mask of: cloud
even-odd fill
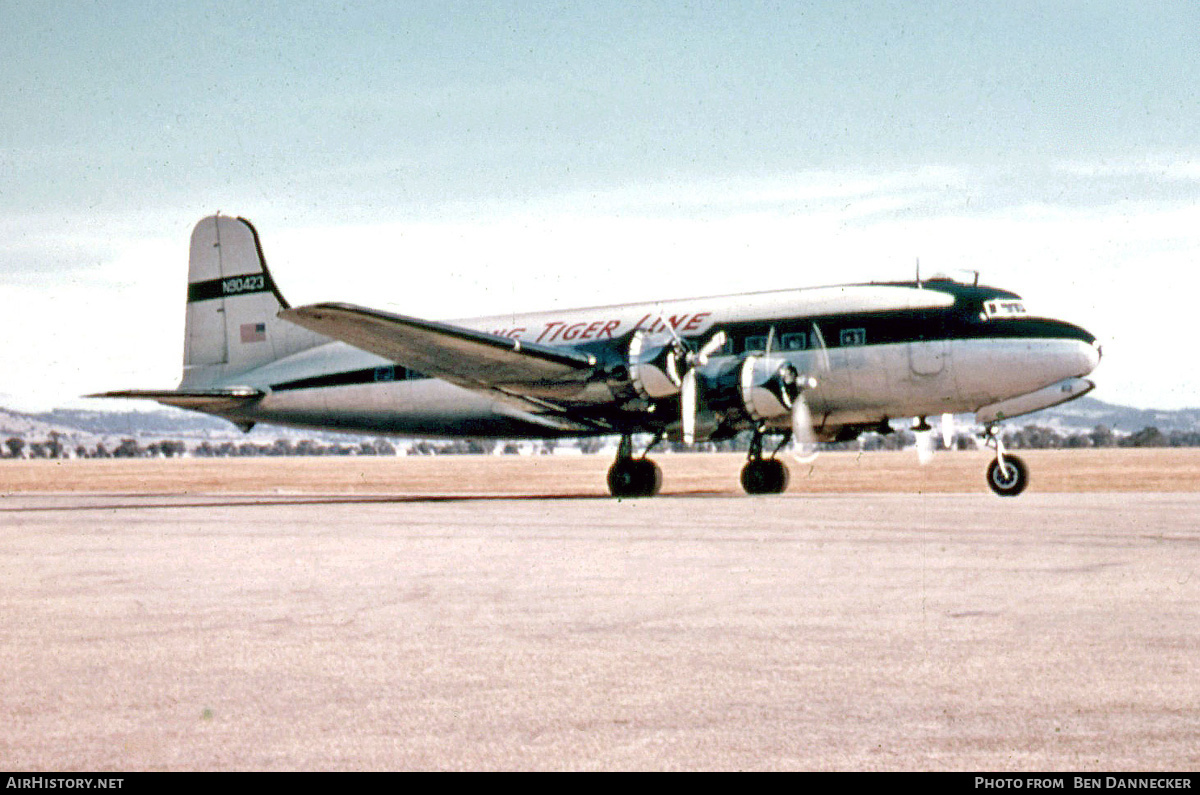
[[[1106,340],[1106,360],[1097,374],[1103,399],[1165,408],[1200,403],[1200,376],[1178,365],[1200,280],[1192,262],[1200,245],[1194,189],[1184,199],[1147,189],[1111,200],[1087,199],[1078,181],[1152,179],[1136,164],[1081,165],[1027,172],[949,167],[850,172],[818,171],[768,177],[648,183],[505,202],[443,204],[406,215],[407,207],[365,214],[357,222],[276,203],[245,211],[256,223],[276,279],[292,303],[344,300],[436,319],[813,285],[912,278],[918,257],[925,276],[937,271],[979,270],[983,281],[1024,293],[1035,308],[1079,322]],[[0,276],[0,339],[19,341],[0,348],[0,372],[11,374],[5,390],[47,408],[85,392],[108,388],[170,386],[178,382],[183,320],[183,288],[190,225],[209,210],[177,207],[132,216],[32,216],[4,221],[0,262],[29,257]],[[1056,201],[1051,188],[1005,192],[1016,173],[1027,186],[1055,173],[1073,201]]]

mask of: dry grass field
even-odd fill
[[[611,461],[606,455],[585,456],[487,456],[200,459],[66,460],[0,460],[0,494],[41,493],[165,494],[332,494],[584,496],[606,494],[605,475]],[[942,453],[921,467],[912,452],[826,453],[810,464],[800,464],[785,456],[792,474],[789,494],[824,493],[986,493],[983,476],[991,454],[979,451]],[[1030,492],[1200,492],[1200,449],[1102,449],[1018,452],[1031,469]],[[711,493],[740,494],[738,475],[744,459],[740,454],[662,454],[653,456],[664,472],[663,494]]]

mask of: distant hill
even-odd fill
[[[15,412],[4,412],[64,430],[80,431],[100,435],[111,435],[125,433],[146,435],[151,434],[189,434],[211,432],[221,433],[235,430],[229,422],[211,416],[182,410],[164,408],[142,411],[115,411],[59,409],[37,414],[19,414]]]
[[[1090,430],[1098,425],[1104,425],[1125,435],[1149,427],[1155,427],[1164,434],[1174,431],[1195,432],[1200,430],[1200,408],[1174,410],[1140,409],[1107,403],[1088,396],[1065,404],[1011,420],[1008,424],[1019,426],[1035,424],[1053,427],[1058,429],[1076,431]]]
[[[91,443],[105,439],[136,438],[145,440],[174,439],[201,441],[232,440],[260,442],[280,438],[305,438],[346,441],[377,438],[378,434],[363,435],[316,431],[261,424],[246,434],[227,421],[200,413],[164,407],[150,410],[91,410],[59,409],[38,413],[26,413],[0,408],[0,442],[9,436],[19,436],[29,439],[44,439],[56,432],[70,440],[72,444]]]

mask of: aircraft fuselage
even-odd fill
[[[806,395],[818,432],[830,438],[842,427],[874,425],[887,418],[970,412],[1059,383],[1085,390],[1090,387],[1068,381],[1088,374],[1100,360],[1094,337],[1077,326],[1055,319],[988,313],[988,303],[1020,301],[1016,294],[992,288],[944,282],[850,285],[458,320],[454,324],[520,341],[592,352],[606,368],[596,378],[555,397],[600,424],[547,423],[535,414],[518,410],[482,395],[412,371],[344,343],[328,342],[244,374],[241,381],[267,393],[259,403],[241,409],[232,419],[405,435],[517,438],[614,433],[624,429],[649,431],[678,425],[668,406],[651,413],[621,409],[627,341],[636,330],[666,338],[668,323],[683,340],[700,342],[723,330],[729,339],[705,369],[713,373],[748,353],[763,352],[770,339],[771,353],[818,382]],[[701,397],[700,438],[720,426],[722,416]],[[786,428],[786,417],[770,425]]]

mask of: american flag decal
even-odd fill
[[[240,337],[242,343],[246,343],[261,342],[266,340],[265,329],[265,323],[249,323],[240,325]]]

